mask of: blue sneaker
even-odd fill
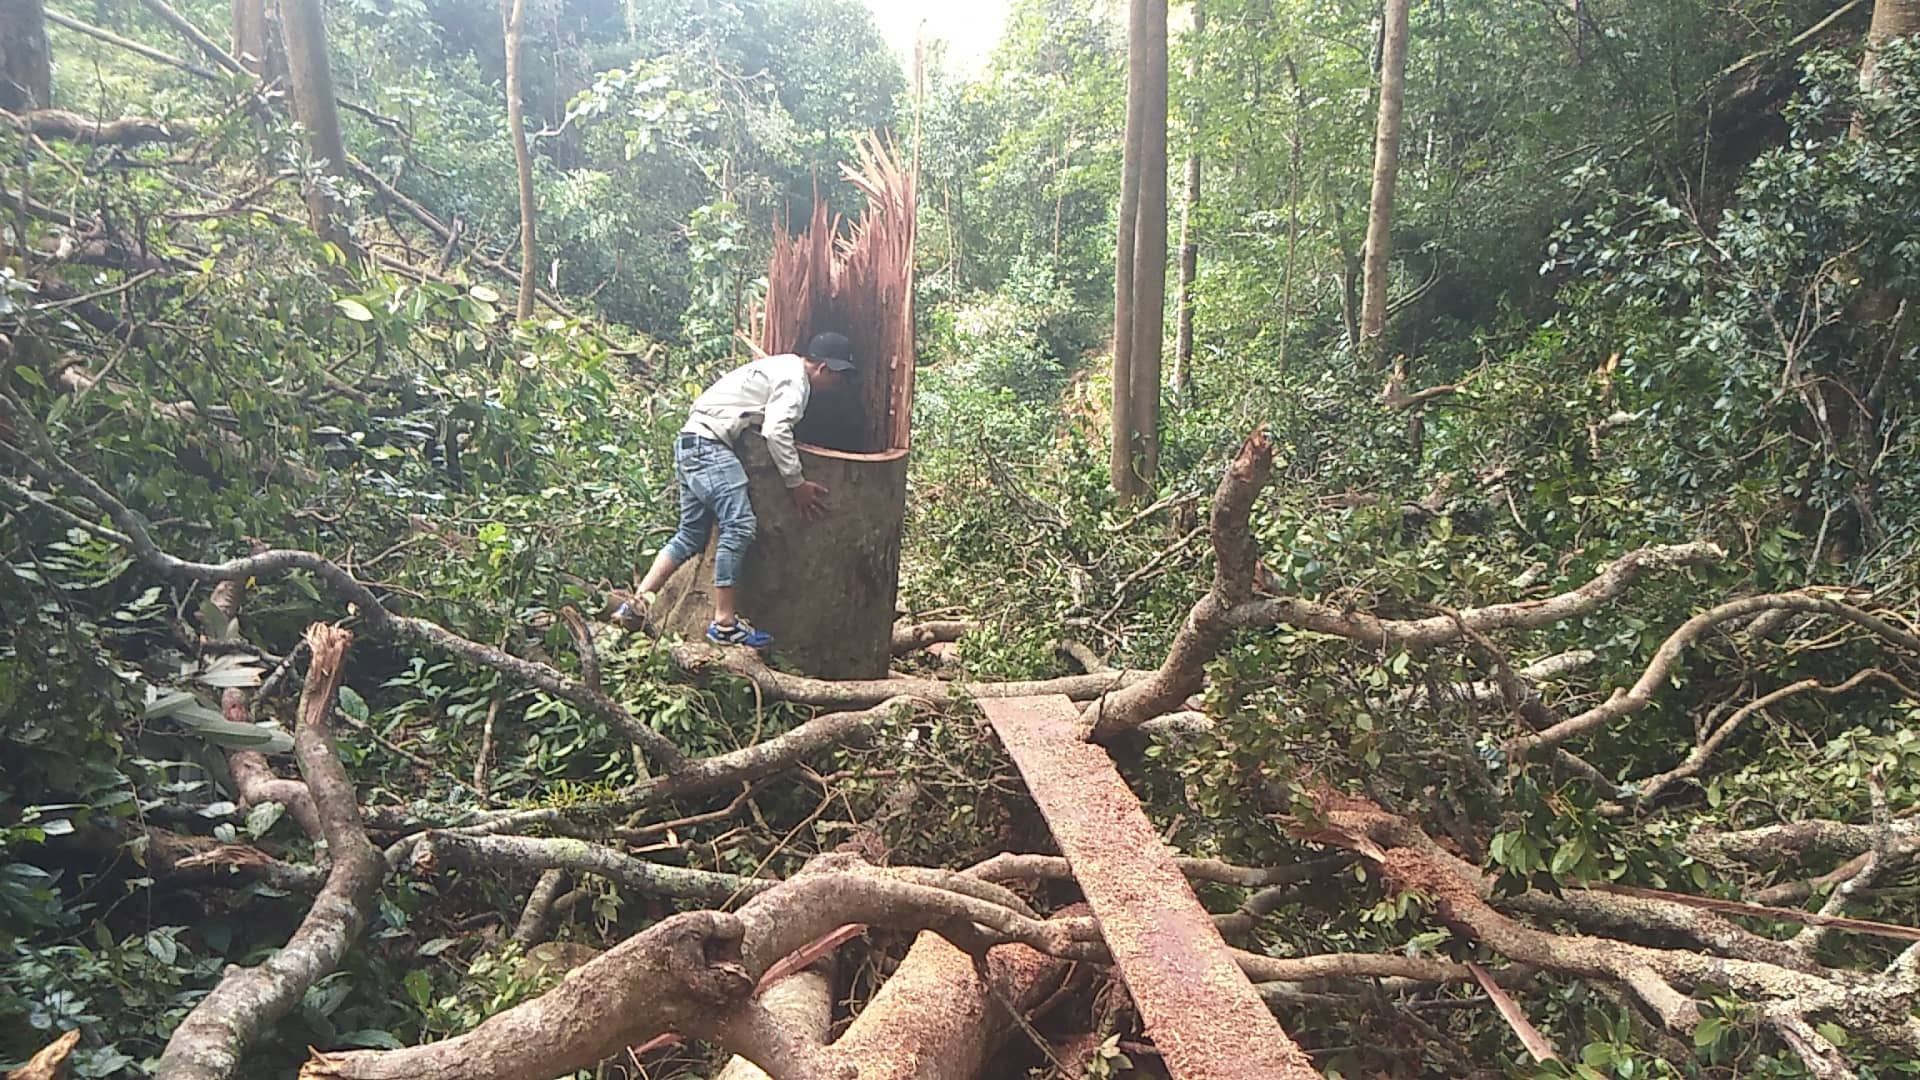
[[[710,642],[723,645],[740,645],[764,652],[771,648],[774,639],[769,633],[755,629],[745,618],[737,617],[732,624],[724,626],[716,622],[710,624],[705,635]]]

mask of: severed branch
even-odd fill
[[[1612,939],[1541,931],[1500,915],[1490,904],[1492,885],[1477,868],[1443,850],[1416,826],[1361,799],[1322,792],[1322,815],[1290,827],[1302,839],[1336,844],[1361,853],[1379,868],[1390,889],[1415,892],[1432,900],[1439,918],[1460,933],[1515,959],[1547,969],[1622,984],[1655,1013],[1670,1031],[1685,1033],[1699,1022],[1698,1006],[1681,990],[1723,986],[1791,1023],[1805,1024],[1810,1018],[1828,1018],[1878,1043],[1911,1049],[1917,1034],[1908,1012],[1914,989],[1891,975],[1872,976],[1821,969],[1806,971],[1742,957],[1716,957],[1686,950],[1648,947]],[[1789,1038],[1788,1044],[1804,1054],[1807,1050]]]
[[[671,1031],[737,1052],[777,1077],[836,1077],[821,1049],[770,1019],[751,999],[759,979],[778,962],[842,925],[861,923],[909,931],[969,926],[968,936],[995,942],[1017,941],[1051,955],[1068,952],[1077,938],[1074,931],[969,895],[888,876],[848,855],[819,856],[801,874],[755,898],[733,914],[698,910],[669,918],[584,965],[547,994],[495,1015],[465,1035],[405,1050],[317,1053],[302,1071],[303,1080],[401,1078],[429,1080],[539,1080],[588,1066],[622,1049]]]
[[[334,748],[327,722],[342,675],[342,665],[353,635],[318,623],[306,634],[311,656],[295,737],[295,749],[322,823],[332,861],[328,876],[310,911],[284,947],[256,968],[230,968],[219,984],[191,1011],[169,1040],[156,1071],[161,1080],[219,1080],[236,1075],[247,1048],[276,1021],[290,1012],[318,979],[336,969],[367,922],[385,865],[365,836],[352,784]]]
[[[894,656],[905,655],[938,643],[958,641],[967,635],[978,631],[979,623],[963,620],[936,620],[913,624],[897,624],[893,631],[891,651]]]
[[[1850,691],[1869,679],[1880,678],[1899,686],[1899,680],[1877,668],[1868,668],[1835,685],[1825,685],[1814,679],[1804,679],[1779,688],[1744,705],[1720,724],[1677,766],[1634,784],[1637,800],[1642,810],[1651,808],[1660,795],[1672,786],[1700,774],[1711,757],[1738,731],[1746,720],[1785,699],[1803,693],[1811,692],[1829,696]]]
[[[1624,594],[1636,581],[1649,574],[1711,564],[1725,557],[1724,549],[1707,541],[1674,546],[1654,546],[1631,552],[1602,568],[1593,579],[1576,589],[1549,598],[1472,608],[1421,619],[1382,619],[1365,612],[1352,612],[1300,598],[1276,598],[1240,604],[1227,614],[1229,623],[1237,629],[1252,629],[1283,624],[1348,638],[1364,645],[1425,647],[1460,640],[1464,627],[1480,633],[1509,629],[1538,629],[1588,614]]]

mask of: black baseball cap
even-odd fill
[[[856,369],[852,361],[852,352],[850,340],[840,333],[824,332],[813,336],[807,348],[807,356],[825,364],[829,370],[840,372],[851,372]]]

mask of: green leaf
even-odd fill
[[[342,685],[339,689],[337,703],[340,711],[351,719],[364,723],[369,720],[370,710],[363,697],[349,686]]]
[[[402,1042],[387,1031],[372,1029],[360,1029],[342,1034],[338,1037],[337,1042],[343,1047],[349,1047],[388,1050],[396,1050],[404,1048]]]
[[[428,1010],[432,997],[432,988],[430,978],[424,970],[416,969],[404,976],[403,984],[409,998],[417,1008],[423,1011]]]
[[[285,815],[285,805],[278,802],[263,802],[251,807],[246,814],[245,823],[248,834],[256,840],[262,837]]]
[[[471,297],[482,302],[491,304],[500,302],[501,295],[498,291],[484,284],[475,284],[469,288],[468,292]]]
[[[374,317],[372,311],[359,301],[351,298],[341,298],[335,302],[337,308],[348,318],[357,322],[371,322]]]

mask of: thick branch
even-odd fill
[[[1268,480],[1272,468],[1273,446],[1263,430],[1248,439],[1223,475],[1213,501],[1210,531],[1217,560],[1213,588],[1194,605],[1160,668],[1136,684],[1102,698],[1087,711],[1094,739],[1107,739],[1175,709],[1202,686],[1205,664],[1214,657],[1232,628],[1226,616],[1250,595],[1259,552],[1249,522],[1253,502]]]
[[[973,926],[968,935],[1000,942],[1019,941],[1047,953],[1064,953],[1076,939],[1068,928],[1039,921],[981,899],[883,875],[850,856],[822,856],[793,879],[760,895],[733,915],[704,911],[677,915],[632,938],[575,971],[553,991],[494,1016],[463,1036],[407,1050],[319,1054],[303,1069],[302,1078],[412,1078],[426,1080],[536,1080],[587,1067],[622,1048],[670,1031],[713,1041],[782,1076],[827,1076],[803,1046],[777,1045],[764,1014],[749,1011],[749,998],[759,978],[778,962],[839,926],[857,922],[907,931]]]
[[[127,117],[108,121],[60,109],[40,109],[14,114],[0,109],[0,119],[29,134],[93,145],[131,146],[151,142],[178,142],[193,137],[196,129],[190,124],[178,121],[170,122],[140,117]]]
[[[672,660],[683,670],[695,676],[720,671],[751,681],[768,698],[822,707],[860,708],[901,696],[939,704],[958,696],[980,699],[1060,694],[1081,702],[1141,680],[1143,672],[1121,671],[1020,682],[952,682],[934,679],[904,678],[829,681],[793,675],[768,668],[751,650],[702,644],[685,644],[672,649]]]
[[[364,834],[352,784],[336,754],[326,721],[341,679],[341,666],[352,637],[345,631],[317,624],[308,633],[311,661],[300,707],[294,747],[318,811],[332,860],[327,882],[287,944],[257,968],[232,968],[174,1031],[156,1071],[163,1080],[212,1080],[234,1076],[249,1045],[295,1006],[318,979],[336,969],[368,919],[385,864]]]
[[[979,629],[979,624],[963,620],[936,620],[914,624],[899,624],[894,627],[891,649],[893,655],[900,656],[920,650],[937,643],[957,641]]]

